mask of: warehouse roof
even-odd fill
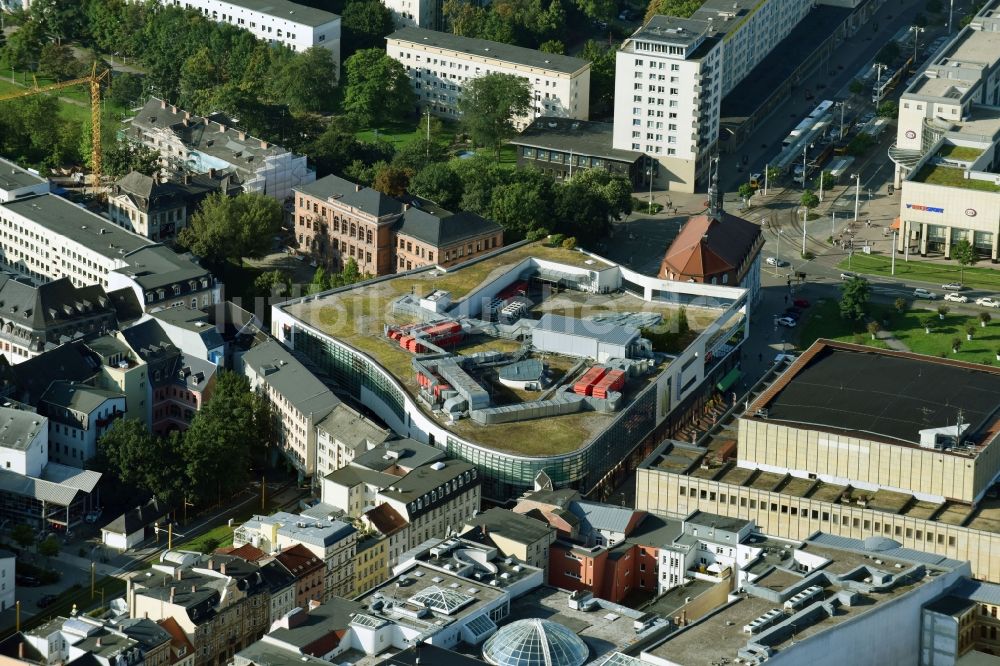
[[[4,407],[0,407],[0,448],[5,448],[17,450],[26,450],[39,434],[47,430],[46,419],[32,412]]]
[[[509,62],[530,67],[555,71],[568,74],[575,73],[582,69],[590,67],[590,63],[584,59],[549,53],[488,40],[465,37],[449,33],[413,27],[405,27],[389,35],[386,39],[417,44],[434,48],[456,51],[471,56]]]
[[[786,422],[800,427],[852,432],[896,443],[919,444],[921,430],[953,426],[959,421],[969,425],[964,438],[975,443],[994,432],[1000,424],[1000,369],[941,358],[820,340],[796,360],[785,374],[758,398],[747,412],[749,418],[765,418],[770,422]]]
[[[13,190],[22,188],[31,187],[44,183],[47,180],[37,174],[27,171],[16,164],[0,157],[0,190]]]

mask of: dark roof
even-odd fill
[[[324,567],[323,561],[311,551],[301,544],[297,544],[288,548],[284,549],[276,555],[275,559],[280,563],[294,576],[298,579],[315,571]]]
[[[564,152],[622,162],[633,163],[642,158],[643,152],[613,148],[613,124],[594,121],[587,121],[556,117],[541,116],[535,120],[519,134],[510,140],[510,144]]]
[[[786,373],[751,405],[748,416],[766,408],[766,421],[787,422],[800,427],[845,432],[895,443],[920,444],[919,430],[956,426],[960,411],[962,422],[969,425],[963,438],[976,442],[997,424],[1000,402],[1000,369],[906,352],[898,352],[820,340],[797,359]]]
[[[474,541],[476,536],[499,535],[522,544],[530,544],[542,539],[553,532],[553,528],[547,523],[528,516],[505,509],[494,507],[473,517],[466,522],[472,527]],[[483,534],[483,528],[486,528],[486,534]]]
[[[353,467],[361,467],[379,472],[398,466],[407,469],[414,469],[421,466],[432,463],[445,457],[445,452],[438,448],[408,438],[389,441],[357,455],[351,463]],[[338,438],[344,439],[340,431],[336,431]]]
[[[403,210],[403,204],[391,197],[369,187],[359,185],[338,176],[331,174],[313,182],[296,187],[294,191],[325,200],[336,199],[340,204],[351,207],[378,218],[400,214]]]
[[[169,508],[153,499],[145,504],[130,510],[121,515],[103,527],[101,530],[117,534],[131,534],[153,524],[169,512]]]
[[[42,177],[35,173],[30,172],[22,168],[15,163],[2,158],[0,158],[0,188],[7,191],[30,187],[33,187],[46,182],[47,179]]]
[[[134,290],[128,287],[108,292],[107,295],[115,311],[118,322],[120,326],[134,322],[141,318],[144,314],[143,309],[136,295]]]
[[[226,0],[232,4],[253,11],[312,27],[318,27],[338,19],[338,15],[328,11],[290,0]]]
[[[36,407],[45,392],[53,382],[59,380],[83,382],[92,378],[100,371],[101,360],[81,341],[74,341],[60,346],[21,363],[11,367],[11,373],[17,386],[13,397],[19,401]]]
[[[18,659],[23,663],[28,662],[43,663],[47,663],[46,656],[40,653],[31,643],[27,641],[23,633],[17,632],[0,641],[0,655],[13,659]],[[23,646],[23,657],[19,655],[19,646]]]
[[[295,577],[279,562],[273,560],[260,566],[259,572],[265,584],[272,594],[295,584]]]
[[[292,615],[288,617],[288,628],[275,628],[268,635],[283,643],[289,644],[312,656],[321,656],[336,647],[355,614],[366,611],[363,604],[340,597],[333,596],[329,600],[310,610],[302,608],[292,611]]]
[[[950,616],[956,616],[962,613],[971,607],[977,606],[977,603],[967,598],[949,595],[937,599],[925,606],[924,610]]]
[[[810,56],[852,12],[850,8],[816,4],[780,43],[776,45],[721,101],[720,121],[725,124],[738,124],[754,113],[760,106],[768,100],[770,95],[761,92],[777,90]]]
[[[455,652],[429,644],[420,643],[385,659],[382,663],[391,666],[417,666],[421,664],[432,664],[436,666],[480,666],[488,663],[477,658]]]
[[[510,62],[526,66],[571,74],[590,67],[590,63],[584,59],[561,55],[547,53],[535,50],[487,40],[459,36],[449,33],[414,27],[404,27],[386,37],[387,40],[396,40],[456,51],[469,55]]]
[[[738,270],[761,246],[762,231],[758,225],[722,210],[720,215],[705,213],[690,217],[667,250],[662,261],[659,277],[666,280],[671,272],[678,276],[674,279],[700,278],[707,279],[713,276]]]
[[[462,211],[455,213],[443,210],[425,210],[412,206],[404,212],[396,227],[397,233],[409,236],[435,247],[444,247],[470,239],[492,236],[502,232],[502,227],[497,223],[470,212]]]
[[[117,626],[126,636],[138,642],[143,651],[147,652],[171,640],[170,634],[158,624],[146,618],[128,618],[119,622]]]
[[[211,278],[209,271],[198,265],[191,255],[177,253],[163,245],[149,245],[126,254],[123,259],[128,265],[115,271],[133,279],[144,291],[204,278]]]
[[[102,314],[113,314],[112,303],[101,285],[75,286],[67,276],[36,286],[17,278],[11,274],[0,274],[0,316],[16,325],[25,326],[37,331],[44,331],[50,326],[63,326],[72,320],[93,318]]]
[[[114,196],[127,196],[138,209],[146,211],[153,211],[187,206],[189,215],[195,206],[208,195],[215,192],[223,191],[230,195],[235,195],[242,190],[237,174],[226,171],[196,174],[187,174],[179,179],[164,182],[133,170],[114,184]]]

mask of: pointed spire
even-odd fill
[[[714,217],[720,217],[723,212],[723,204],[721,195],[718,184],[718,177],[719,159],[717,155],[712,158],[710,170],[710,183],[708,192],[709,208],[709,214]]]

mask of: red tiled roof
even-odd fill
[[[225,554],[240,558],[250,563],[255,563],[267,557],[265,552],[251,544],[247,543],[239,547],[218,548],[215,552],[217,554]]]
[[[285,549],[275,557],[292,575],[299,579],[314,572],[316,569],[322,569],[324,565],[322,561],[306,547],[300,544],[296,544],[295,546]]]
[[[194,647],[182,629],[173,617],[167,617],[157,622],[171,637],[171,663],[175,663],[181,661],[194,653]],[[184,647],[184,655],[178,655],[178,651]]]
[[[388,536],[396,532],[406,526],[407,522],[389,503],[384,503],[366,512],[365,515],[375,528],[381,533]]]
[[[758,225],[723,211],[718,217],[706,213],[690,217],[665,253],[659,273],[660,279],[668,279],[672,272],[679,281],[691,278],[709,279],[713,276],[732,271],[739,271],[745,262],[758,248],[762,233]]]

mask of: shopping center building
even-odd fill
[[[896,186],[901,187],[900,216],[894,227],[898,231],[896,245],[897,252],[951,257],[951,248],[960,241],[967,240],[976,248],[980,257],[997,261],[1000,250],[1000,78],[1000,0],[991,0],[978,13],[932,60],[913,80],[900,99],[896,142],[890,149],[890,156],[896,165]]]
[[[451,457],[470,462],[481,471],[484,496],[507,500],[530,488],[543,470],[556,487],[574,487],[587,494],[623,481],[659,440],[685,425],[684,418],[725,383],[726,389],[738,378],[737,351],[748,331],[746,292],[737,287],[673,282],[644,276],[590,254],[537,243],[520,243],[451,269],[429,267],[287,302],[273,309],[272,333],[284,344],[307,357],[397,433],[441,448]],[[530,374],[533,381],[501,382],[514,375],[523,380]],[[690,331],[677,330],[681,320],[687,320]]]

